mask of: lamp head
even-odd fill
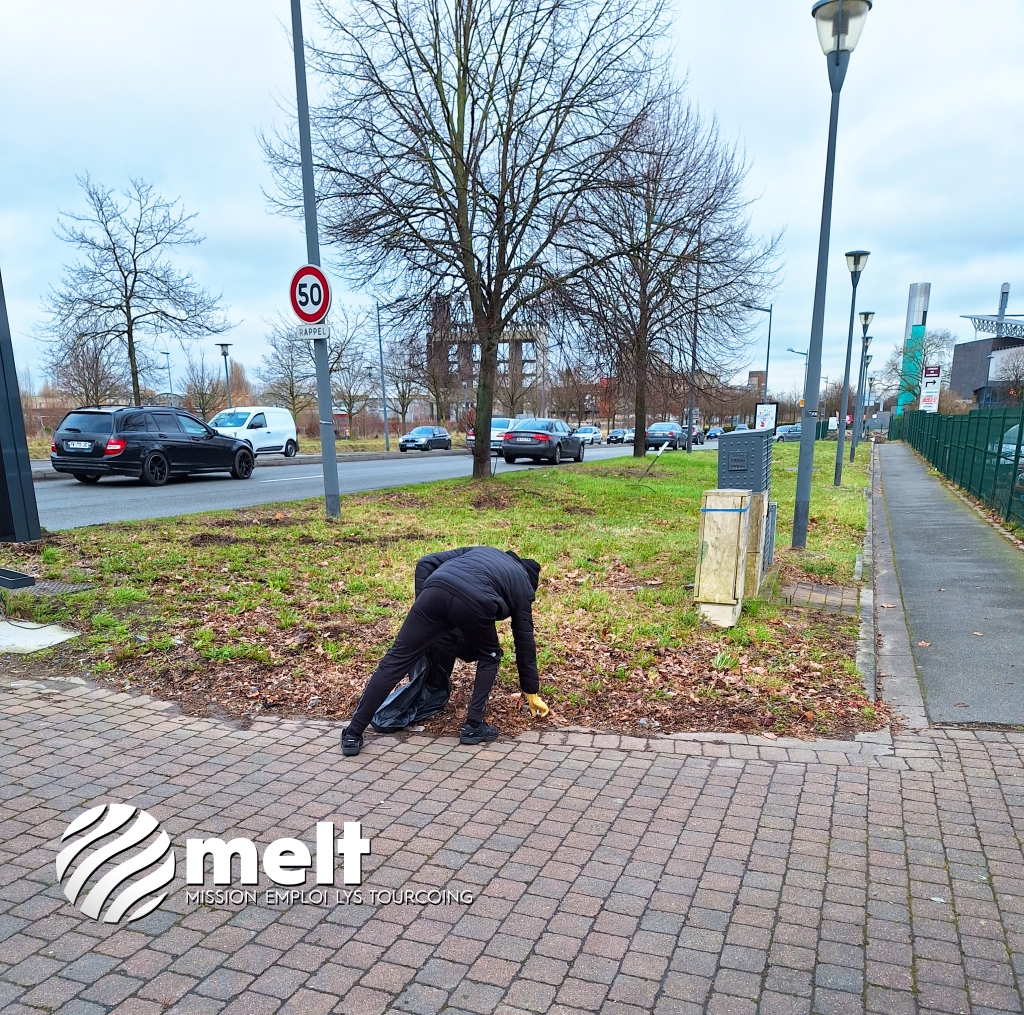
[[[815,20],[820,44],[825,55],[837,52],[852,53],[858,43],[868,13],[872,7],[872,0],[818,0],[812,7],[812,15]]]
[[[871,354],[867,354],[865,357],[865,363],[868,367],[873,358]],[[874,384],[874,379],[871,377],[871,383]]]
[[[869,255],[869,251],[859,250],[849,251],[845,254],[849,271],[853,274],[858,274],[862,272],[866,266]]]
[[[864,335],[863,342],[865,349],[869,347],[872,340],[872,336]]]
[[[221,350],[222,356],[227,357],[228,355],[228,350],[233,343],[217,343]]]
[[[859,315],[862,325],[866,329],[872,321],[874,316],[874,312],[863,311]]]

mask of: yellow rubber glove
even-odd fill
[[[523,696],[528,706],[533,717],[546,717],[549,713],[549,709],[545,702],[542,700],[538,694],[534,694],[524,693]]]

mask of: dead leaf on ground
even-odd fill
[[[883,603],[882,605],[881,603],[881,608],[885,609],[896,608],[897,604],[895,604]]]
[[[930,647],[931,643],[924,641],[919,641],[918,644],[919,647]]]
[[[972,632],[974,636],[983,636],[983,633],[979,631],[976,631]]]

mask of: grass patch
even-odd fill
[[[564,469],[542,468],[502,475],[479,485],[459,479],[342,498],[342,522],[327,522],[317,501],[73,530],[48,537],[43,546],[0,547],[0,565],[96,585],[91,591],[56,597],[9,596],[5,606],[13,616],[72,624],[86,636],[45,662],[174,699],[196,713],[219,709],[242,718],[271,711],[345,718],[411,604],[414,562],[426,552],[483,542],[534,557],[545,566],[535,611],[542,679],[559,723],[635,732],[642,719],[649,730],[709,730],[844,735],[886,723],[888,715],[865,700],[854,668],[856,619],[784,608],[757,599],[747,603],[739,626],[725,633],[702,622],[692,603],[700,493],[717,484],[715,455],[665,454],[648,476],[629,458]],[[845,488],[833,491],[826,444],[816,474],[808,548],[837,581],[849,579],[865,521],[866,445],[844,475]],[[506,623],[498,628],[506,650],[489,715],[509,732],[534,724],[519,701],[510,633]],[[777,445],[774,478],[780,518],[777,543],[784,558],[791,523],[797,446]],[[428,727],[437,732],[454,730],[468,700],[472,668],[458,665],[452,705]]]

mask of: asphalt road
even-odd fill
[[[225,475],[200,476],[170,483],[162,488],[149,488],[132,479],[106,478],[94,486],[84,486],[71,478],[34,483],[41,524],[50,531],[101,523],[164,517],[287,501],[323,495],[322,467],[318,464],[257,469],[249,481],[236,481]],[[340,490],[344,494],[471,475],[472,463],[470,456],[409,456],[393,459],[339,463]],[[630,453],[631,449],[617,445],[586,448],[586,461],[617,457]],[[498,472],[552,466],[524,464],[511,466],[499,461]],[[714,449],[714,442],[697,450]],[[559,468],[574,468],[573,463],[565,463]]]
[[[939,482],[905,444],[895,443],[880,447],[885,504],[913,654],[922,687],[926,711],[931,722],[1024,724],[1024,632],[1020,623],[1024,610],[1024,555]]]

